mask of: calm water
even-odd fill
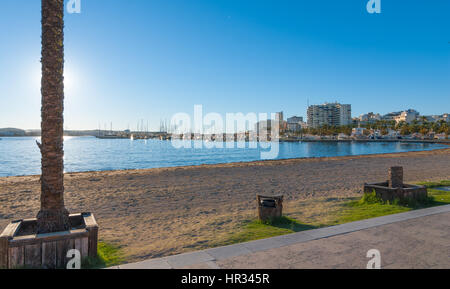
[[[125,139],[101,140],[94,137],[66,137],[65,142],[65,171],[70,172],[135,169],[223,163],[234,162],[253,161],[261,159],[261,150],[267,151],[267,149],[257,148],[248,148],[248,142],[245,148],[221,149],[198,149],[192,148],[175,149],[170,141],[148,140],[137,140],[133,141]],[[339,156],[429,150],[446,147],[442,145],[432,144],[398,143],[331,143],[305,142],[303,143],[280,143],[278,159],[310,157]],[[24,138],[1,138],[0,143],[0,177],[11,176],[40,174],[40,154],[35,142],[39,138],[31,137]]]

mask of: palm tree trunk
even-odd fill
[[[41,134],[42,144],[38,144],[41,150],[42,159],[41,160],[42,169],[41,182],[41,209],[37,216],[38,222],[38,233],[47,233],[68,230],[70,226],[69,221],[68,213],[64,205],[64,169],[63,158],[64,154],[63,147],[63,114],[64,92],[63,76],[64,62],[64,48],[63,44],[64,36],[63,32],[64,26],[64,0],[41,0],[42,6],[42,75],[41,88],[42,100],[41,115],[42,119],[41,126]]]

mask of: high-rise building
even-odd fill
[[[284,113],[282,112],[277,112],[275,115],[275,120],[280,122],[280,123],[284,121]]]
[[[349,125],[352,123],[351,112],[351,104],[328,103],[320,105],[313,105],[308,108],[308,126],[311,127],[316,128],[320,127],[324,125],[335,126],[340,126]]]

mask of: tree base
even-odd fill
[[[38,213],[37,218],[37,233],[40,234],[67,231],[70,229],[70,225],[69,214],[65,208],[61,210],[42,210]]]
[[[37,234],[37,219],[18,220],[10,223],[0,236],[0,268],[7,268],[11,269],[18,268],[67,268],[67,263],[73,256],[67,256],[68,251],[74,249],[79,250],[81,258],[91,257],[95,258],[97,255],[98,231],[98,226],[94,217],[91,213],[84,213],[80,214],[73,214],[68,217],[71,225],[69,230],[47,234]]]

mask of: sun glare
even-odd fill
[[[65,68],[64,73],[64,88],[66,93],[75,89],[76,85],[75,86],[76,81],[76,77],[74,71],[71,69]],[[40,89],[41,85],[41,81],[42,75],[40,66],[33,69],[33,78],[32,76],[33,85],[36,89]]]
[[[66,68],[64,72],[64,84],[65,92],[73,90],[75,85],[75,76],[73,70],[69,69]]]

